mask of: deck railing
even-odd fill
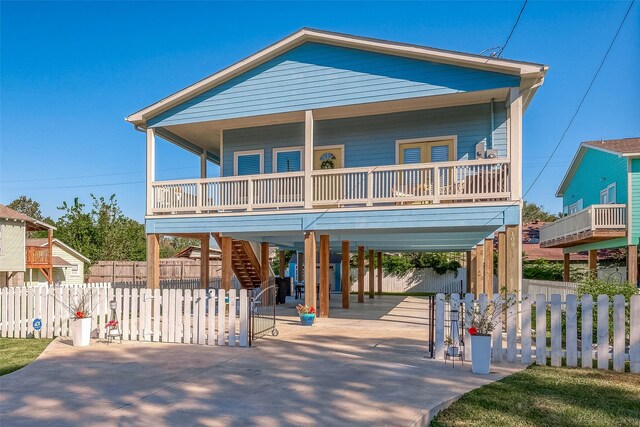
[[[540,243],[543,244],[589,231],[603,230],[608,229],[626,229],[626,205],[622,204],[600,204],[598,205],[592,205],[578,212],[559,219],[552,223],[544,226],[540,228]]]
[[[153,203],[150,211],[154,214],[172,213],[233,211],[242,210],[318,207],[329,207],[419,204],[428,204],[446,202],[471,202],[479,200],[508,200],[510,196],[510,166],[509,159],[463,161],[322,170],[315,170],[310,173],[311,189],[309,203],[305,203],[305,172],[296,172],[156,182],[152,183]]]
[[[33,246],[25,246],[26,256],[26,266],[47,266],[50,264],[49,253],[49,247]]]

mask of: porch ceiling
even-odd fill
[[[314,120],[324,120],[375,115],[411,111],[487,103],[492,100],[499,101],[506,100],[509,90],[506,88],[430,96],[407,99],[317,109],[313,110]],[[254,127],[288,123],[305,122],[305,111],[294,111],[285,113],[212,121],[207,121],[169,126],[158,128],[164,133],[163,137],[184,148],[189,150],[189,144],[212,153],[219,154],[220,148],[220,130]]]

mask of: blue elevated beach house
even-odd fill
[[[540,229],[540,247],[555,248],[564,248],[565,281],[569,281],[569,262],[571,253],[589,251],[589,267],[593,272],[597,267],[597,249],[627,248],[627,280],[635,285],[638,281],[638,245],[640,241],[640,138],[628,138],[624,139],[592,141],[582,143],[577,152],[556,193],[557,197],[562,197],[565,216],[554,222],[546,225]]]
[[[343,267],[348,267],[349,252],[358,252],[362,276],[365,250],[372,260],[382,252],[421,251],[466,251],[470,267],[469,281],[472,291],[493,293],[493,236],[499,232],[499,285],[517,293],[521,279],[522,116],[545,78],[546,65],[476,55],[304,28],[253,55],[127,117],[127,121],[146,133],[147,173],[146,228],[148,239],[149,287],[158,287],[158,235],[198,237],[205,242],[213,235],[222,249],[222,286],[229,287],[234,273],[244,287],[266,286],[272,275],[269,265],[269,248],[298,251],[299,279],[304,279],[306,304],[316,306],[316,284],[320,294],[320,315],[328,315],[329,269],[330,253],[342,253]],[[200,157],[201,167],[192,180],[158,181],[155,177],[155,139],[162,138]],[[220,177],[206,178],[208,162],[220,165]],[[358,280],[358,302],[364,301],[365,284]],[[342,286],[344,307],[349,305],[348,286]],[[374,279],[368,283],[369,297],[374,298]],[[349,268],[342,268],[342,281],[348,280]],[[202,279],[206,281],[208,272],[203,268]]]

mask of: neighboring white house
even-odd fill
[[[58,239],[53,239],[52,260],[53,258],[53,283],[70,284],[79,284],[84,283],[84,269],[85,263],[91,262],[88,258]],[[39,269],[27,269],[25,276],[25,283],[47,283],[46,278]],[[45,248],[49,246],[46,238],[37,239],[31,238],[26,238],[26,246],[39,247]]]

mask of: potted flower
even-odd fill
[[[304,326],[312,326],[315,320],[316,311],[314,307],[309,307],[308,305],[304,305],[298,304],[296,308],[300,318],[301,324]]]
[[[72,319],[71,324],[71,333],[74,346],[87,346],[90,344],[91,332],[91,293],[89,292],[79,293],[74,299],[73,297],[69,307]]]
[[[467,315],[470,320],[468,331],[471,337],[471,348],[472,372],[476,374],[489,374],[491,361],[491,334],[495,327],[501,314],[501,310],[491,302],[483,309],[477,306],[467,308]]]

